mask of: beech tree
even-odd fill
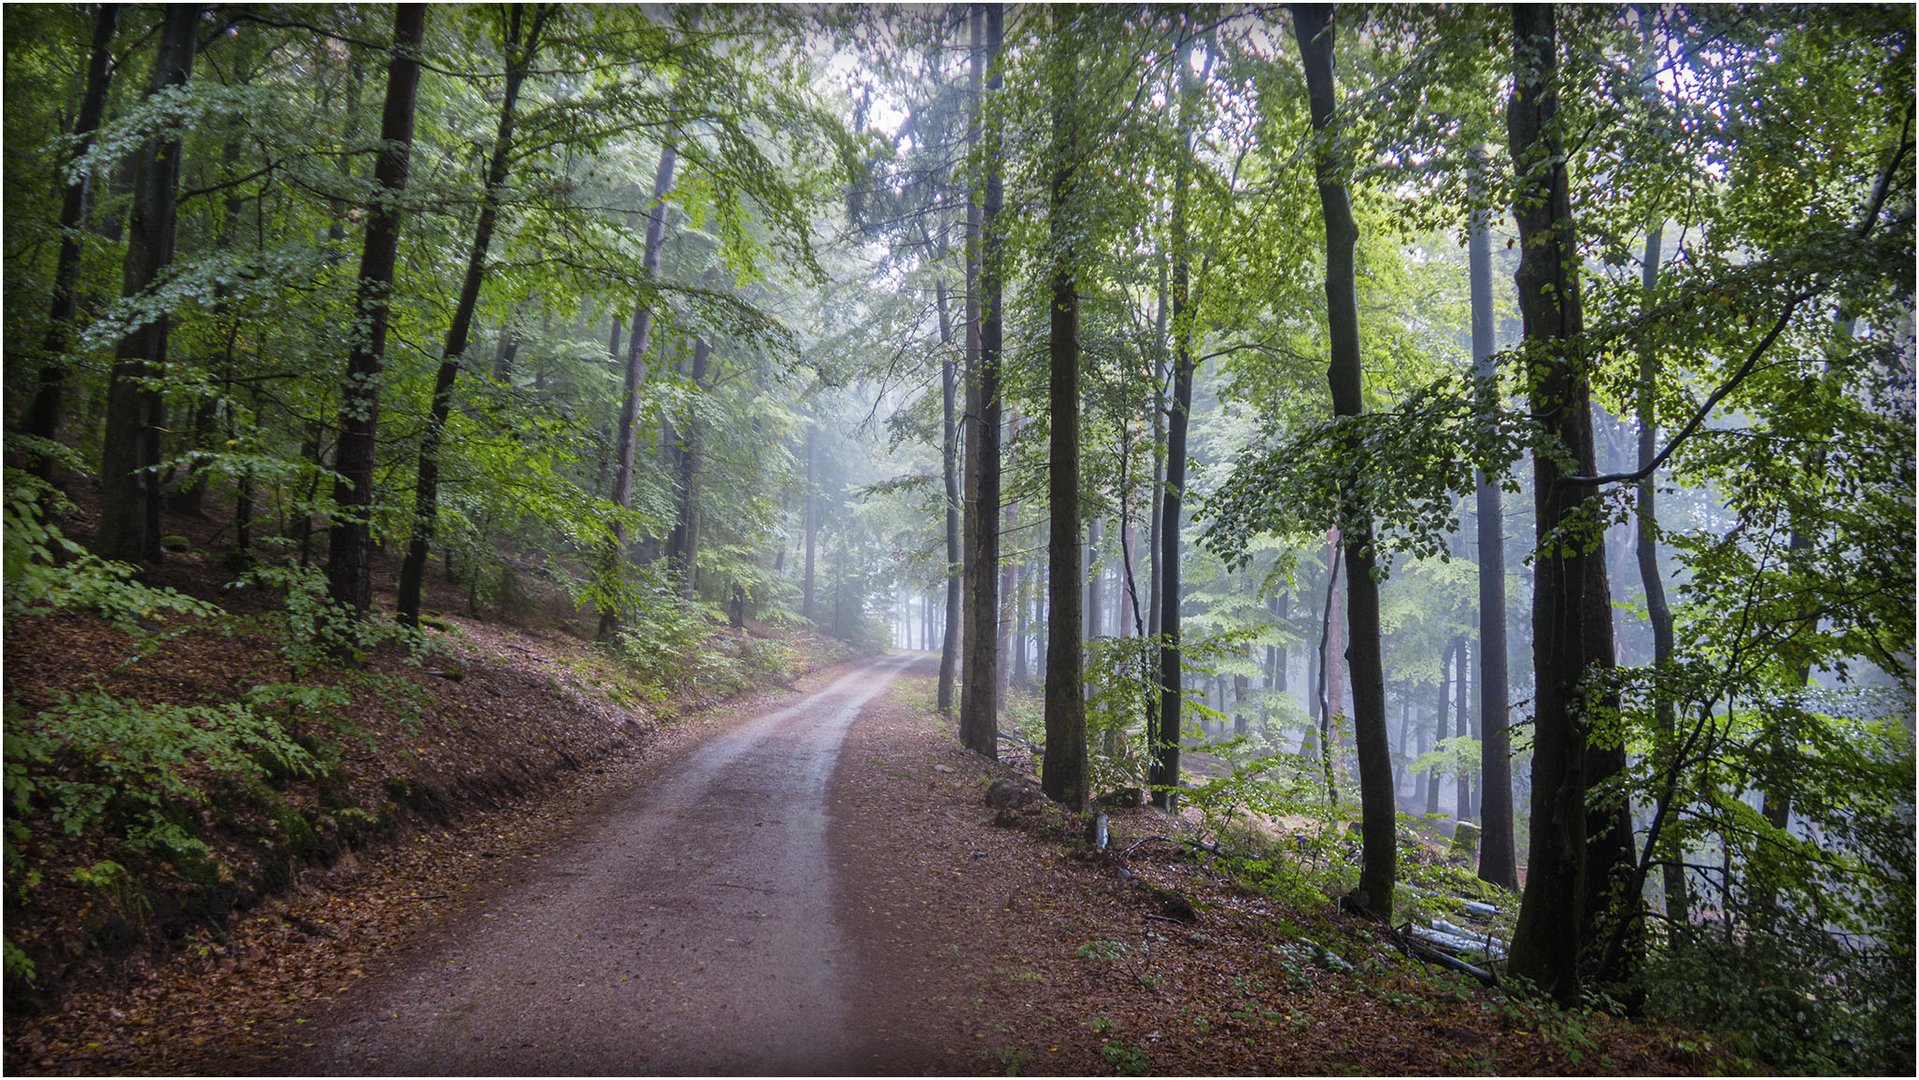
[[[363,615],[371,604],[372,513],[381,382],[385,359],[400,228],[406,212],[402,201],[408,184],[420,66],[419,54],[425,26],[425,4],[401,4],[396,7],[393,45],[380,131],[381,145],[374,174],[377,197],[369,216],[360,264],[340,416],[332,517],[328,535],[329,555],[327,574],[333,600]]]
[[[159,377],[168,360],[169,312],[142,310],[133,329],[120,340],[109,383],[101,464],[102,510],[96,549],[105,557],[134,562],[161,559],[160,430],[164,424],[162,395],[152,381]],[[122,297],[143,301],[161,273],[173,262],[176,242],[176,190],[181,167],[182,144],[177,130],[164,130],[148,139],[137,157],[127,231],[129,242],[124,262]],[[201,9],[194,5],[175,5],[166,12],[147,101],[156,107],[187,84],[193,69]]]

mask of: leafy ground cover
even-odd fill
[[[75,563],[60,531],[42,524],[35,507],[9,501],[6,725],[7,859],[5,896],[9,1062],[46,1033],[44,1014],[72,992],[121,985],[181,948],[214,956],[260,902],[383,847],[407,846],[482,809],[501,807],[653,740],[669,720],[757,684],[789,681],[808,665],[845,655],[844,648],[814,635],[757,627],[735,632],[706,617],[684,619],[679,667],[668,673],[595,648],[562,621],[535,618],[529,627],[438,611],[422,634],[350,641],[362,664],[336,663],[340,644],[312,614],[312,581],[293,562],[242,575],[189,543],[143,579]],[[63,525],[84,538],[91,514],[68,503]],[[216,528],[215,523],[176,521],[174,528]],[[31,589],[51,578],[66,592]]]
[[[1178,822],[1150,809],[1111,809],[1111,856],[1089,855],[1081,821],[1036,805],[1005,819],[981,798],[990,781],[1024,774],[1017,754],[996,765],[962,751],[946,723],[931,708],[932,680],[909,677],[852,730],[835,785],[835,814],[858,815],[857,848],[846,851],[867,891],[851,901],[870,947],[894,955],[911,948],[925,989],[908,1023],[950,1031],[943,1072],[1090,1075],[1189,1074],[1694,1074],[1742,1067],[1708,1035],[1531,1003],[1407,959],[1389,945],[1378,927],[1320,900],[1292,899],[1250,884],[1234,862],[1178,841],[1201,839],[1197,814]]]

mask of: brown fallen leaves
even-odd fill
[[[1128,884],[1108,860],[1072,857],[1081,830],[1071,819],[1028,810],[1019,828],[997,828],[982,795],[993,780],[1015,775],[1015,768],[968,754],[930,709],[930,682],[907,678],[853,727],[832,793],[834,835],[852,880],[866,883],[844,910],[871,963],[908,972],[924,989],[913,1001],[864,1001],[885,1019],[894,1056],[875,1050],[875,1071],[919,1073],[1160,1074],[1685,1074],[1710,1070],[1715,1062],[1680,1048],[1681,1034],[1599,1016],[1565,1017],[1511,1004],[1477,986],[1402,959],[1367,924],[1330,908],[1298,909],[1236,887],[1221,868],[1182,845],[1148,841],[1124,865],[1154,889]],[[1177,827],[1149,809],[1113,813],[1114,847]],[[1162,914],[1154,891],[1177,891],[1199,910],[1192,924]],[[1356,966],[1345,973],[1322,949]]]
[[[120,941],[101,940],[102,898],[69,880],[72,871],[108,854],[131,864],[132,856],[97,836],[67,837],[38,820],[26,846],[39,883],[27,903],[8,896],[7,935],[67,961],[41,968],[66,991],[45,1011],[10,997],[6,1014],[6,1065],[11,1072],[80,1074],[274,1072],[285,1051],[314,1041],[306,1026],[319,1009],[392,963],[422,931],[484,903],[487,888],[519,865],[536,864],[544,847],[609,785],[729,716],[697,715],[712,697],[694,687],[644,713],[608,701],[603,661],[578,639],[448,616],[444,655],[426,668],[459,670],[457,681],[409,664],[396,649],[373,656],[372,671],[424,692],[426,705],[414,716],[381,694],[356,692],[344,714],[330,801],[385,808],[383,824],[353,840],[321,834],[322,847],[304,859],[261,842],[276,826],[229,807],[209,807],[233,819],[207,833],[233,881],[215,898],[157,864],[136,865],[145,888]],[[129,666],[127,641],[91,616],[60,614],[6,626],[8,691],[21,708],[37,707],[54,688],[92,685],[150,700],[204,701],[291,675],[268,641],[249,635],[187,634]],[[324,820],[315,783],[295,780],[280,796],[293,811]],[[813,640],[808,651],[828,661],[845,652]]]

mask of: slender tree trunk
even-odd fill
[[[1353,682],[1354,724],[1362,815],[1362,863],[1359,884],[1345,902],[1390,920],[1396,868],[1392,767],[1387,739],[1378,596],[1370,521],[1361,520],[1344,531],[1350,645],[1347,657]],[[1331,362],[1328,370],[1335,416],[1359,416],[1363,409],[1354,254],[1358,232],[1342,176],[1345,166],[1328,144],[1321,147],[1315,169],[1326,234],[1326,286]],[[1326,5],[1299,5],[1294,8],[1294,25],[1307,80],[1309,104],[1316,134],[1328,140],[1335,110],[1332,8]]]
[[[1090,781],[1085,725],[1080,506],[1080,411],[1082,399],[1073,186],[1077,154],[1076,101],[1077,66],[1076,33],[1064,8],[1054,8],[1054,30],[1064,50],[1053,99],[1053,165],[1050,190],[1049,229],[1055,258],[1049,333],[1049,507],[1048,576],[1044,706],[1046,741],[1042,773],[1043,790],[1050,798],[1074,810],[1083,810],[1088,802]]]
[[[1673,660],[1675,643],[1673,618],[1659,569],[1657,512],[1654,475],[1650,471],[1636,486],[1636,561],[1645,594],[1648,619],[1653,634],[1653,663],[1656,670],[1664,670]],[[1637,426],[1637,469],[1648,469],[1656,453],[1658,429],[1654,404],[1660,364],[1658,350],[1647,343],[1639,351],[1639,378],[1635,406]],[[1674,926],[1686,926],[1689,906],[1682,849],[1670,840],[1661,854],[1665,909]],[[1650,310],[1657,286],[1664,223],[1654,222],[1647,229],[1642,270],[1642,309]],[[1655,729],[1670,753],[1677,733],[1672,700],[1663,690],[1656,690],[1654,698]]]
[[[1438,693],[1433,721],[1424,743],[1426,752],[1437,749],[1439,740],[1443,737],[1449,711],[1450,692],[1450,664],[1451,642],[1442,648]],[[1441,778],[1438,772],[1432,771],[1423,775],[1427,782],[1422,785],[1424,796],[1424,814],[1429,815],[1439,814]]]
[[[1478,554],[1479,694],[1482,731],[1481,750],[1481,842],[1478,875],[1483,880],[1512,891],[1518,891],[1510,739],[1508,729],[1508,658],[1502,492],[1495,479],[1476,472],[1476,505]],[[1482,411],[1489,416],[1497,404],[1495,386],[1495,336],[1488,212],[1474,214],[1469,237],[1469,264],[1472,346]]]
[[[75,338],[74,327],[85,220],[90,202],[90,177],[84,174],[68,184],[63,193],[59,222],[61,240],[55,271],[47,330],[43,339],[37,386],[25,419],[25,433],[55,442],[63,435],[65,412],[65,384]],[[75,141],[73,161],[86,154],[104,114],[111,78],[112,42],[118,19],[119,4],[100,4],[95,13],[85,86],[72,132]],[[52,479],[52,459],[36,454],[29,457],[30,469],[43,479]]]
[[[644,288],[635,306],[628,337],[622,389],[622,405],[616,439],[616,459],[612,500],[621,511],[630,509],[636,453],[636,434],[640,388],[646,375],[645,360],[654,314],[652,290]],[[663,143],[654,182],[649,219],[642,254],[641,274],[650,284],[657,281],[662,258],[667,212],[666,196],[671,192],[677,160],[677,146],[672,135]],[[616,517],[605,558],[605,570],[610,580],[619,580],[627,554],[628,537],[624,520]],[[620,613],[615,605],[601,612],[598,639],[606,642],[618,632]]]
[[[376,200],[370,214],[360,269],[336,457],[335,509],[329,531],[328,583],[333,600],[364,616],[371,604],[371,512],[380,388],[403,209],[401,203],[408,180],[426,5],[402,4],[397,7],[394,44],[381,129],[382,147],[375,170]]]
[[[1615,703],[1585,700],[1579,686],[1589,671],[1614,665],[1612,615],[1602,539],[1585,545],[1563,542],[1559,534],[1577,523],[1594,488],[1561,483],[1561,472],[1551,455],[1534,454],[1537,545],[1534,600],[1535,707],[1531,837],[1526,884],[1508,968],[1568,1005],[1578,1000],[1585,977],[1610,978],[1614,971],[1581,972],[1581,957],[1596,943],[1618,900],[1619,872],[1631,863],[1631,826],[1624,804],[1592,805],[1588,794],[1624,767],[1624,749],[1589,745],[1586,717]],[[1549,436],[1560,440],[1583,474],[1595,468],[1589,390],[1575,347],[1583,331],[1577,260],[1567,174],[1556,133],[1557,46],[1553,7],[1514,7],[1515,85],[1507,113],[1510,148],[1520,179],[1514,196],[1522,263],[1516,276],[1530,372],[1530,408]]]
[[[163,405],[160,393],[140,383],[161,373],[167,360],[169,317],[163,311],[132,331],[120,341],[109,380],[101,472],[102,507],[95,547],[102,557],[130,562],[157,561],[161,559],[159,465]],[[138,155],[121,294],[129,299],[141,296],[173,259],[175,244],[176,191],[183,145],[177,133],[151,137]],[[166,10],[149,96],[186,84],[193,69],[200,7],[180,4]]]
[[[1314,724],[1309,724],[1302,738],[1301,755],[1308,757],[1321,756],[1326,766],[1325,772],[1328,808],[1337,802],[1330,757],[1320,753],[1321,745],[1330,746],[1330,714],[1327,685],[1328,663],[1328,643],[1331,633],[1339,567],[1336,551],[1329,549],[1326,561],[1325,595],[1317,646],[1309,657],[1309,686],[1304,688],[1312,695],[1306,711]]]
[[[942,278],[937,284],[939,327],[942,346],[942,470],[945,489],[945,544],[946,558],[944,628],[940,645],[941,657],[937,703],[942,715],[951,716],[956,704],[956,681],[960,657],[963,577],[963,556],[960,527],[960,492],[956,409],[957,369],[951,354],[953,342],[946,284]]]
[[[1153,579],[1159,614],[1157,631],[1160,635],[1158,708],[1152,720],[1148,780],[1154,805],[1171,812],[1176,811],[1180,769],[1183,686],[1181,638],[1181,526],[1186,467],[1188,425],[1192,393],[1194,314],[1191,309],[1188,222],[1194,100],[1198,92],[1187,55],[1195,39],[1183,38],[1178,51],[1180,154],[1176,167],[1172,212],[1171,327],[1174,342],[1173,394],[1167,419],[1165,475],[1158,518],[1158,561]]]
[[[1412,713],[1412,695],[1402,685],[1399,698],[1401,709],[1398,743],[1400,755],[1409,763],[1415,758],[1411,741],[1413,734],[1411,727]],[[1395,784],[1396,797],[1399,790]],[[1409,768],[1406,772],[1411,773]]]
[[[405,626],[417,626],[430,547],[437,527],[441,445],[452,402],[452,393],[469,343],[475,311],[486,272],[486,263],[510,168],[518,96],[537,49],[542,26],[553,10],[550,5],[507,6],[503,50],[506,59],[503,97],[497,121],[495,141],[485,177],[479,213],[461,287],[438,365],[427,425],[422,434],[418,458],[413,528],[399,574],[396,619]],[[502,325],[502,354],[510,337],[507,327]],[[503,374],[505,365],[496,363],[496,375]],[[529,12],[532,23],[522,30]]]
[[[804,561],[802,591],[802,615],[809,621],[816,621],[816,556],[818,527],[817,488],[817,455],[818,427],[815,421],[809,424],[805,446],[805,487],[803,517],[804,547]]]
[[[1152,389],[1147,402],[1152,424],[1152,468],[1149,487],[1147,566],[1149,582],[1146,623],[1148,636],[1158,636],[1161,608],[1160,594],[1162,545],[1160,534],[1164,489],[1166,441],[1167,391],[1170,375],[1169,361],[1172,351],[1168,332],[1170,305],[1169,261],[1162,255],[1157,262],[1154,348],[1152,358]],[[1155,698],[1147,707],[1156,717],[1157,703]]]
[[[999,56],[1004,14],[998,5],[973,5],[974,28],[971,81],[976,103],[972,127],[976,138],[983,138],[984,175],[977,213],[968,207],[969,248],[979,252],[973,304],[978,340],[977,398],[973,402],[966,483],[971,495],[966,523],[971,532],[971,550],[967,568],[967,619],[963,637],[967,653],[964,665],[959,731],[961,743],[975,752],[997,759],[997,659],[1000,472],[1000,359],[1002,340],[1001,282],[1001,241],[997,219],[1003,202],[998,123],[984,124],[983,95],[1000,90]],[[982,94],[982,72],[992,69]]]
[[[701,461],[700,426],[697,414],[689,415],[680,436],[680,446],[678,455],[680,499],[672,546],[679,563],[682,595],[689,600],[694,597],[697,585],[701,519],[700,504]],[[702,393],[710,351],[710,345],[702,338],[696,340],[690,364],[690,379],[695,397]]]
[[[1087,641],[1102,636],[1105,598],[1104,581],[1105,571],[1100,562],[1100,550],[1103,540],[1103,520],[1096,516],[1088,520],[1087,541],[1083,548],[1085,595],[1083,637]]]
[[[1001,599],[1001,617],[996,628],[996,656],[998,680],[995,689],[996,711],[1003,711],[1005,698],[1014,666],[1011,662],[1011,649],[1015,620],[1026,611],[1019,589],[1021,584],[1021,560],[1016,558],[1002,560],[999,569],[999,595]],[[1000,530],[1002,550],[1007,539],[1016,535],[1019,500],[1012,500],[1003,508]],[[1016,410],[1008,419],[1006,444],[1010,446],[1016,442],[1021,426],[1021,417]],[[1017,672],[1024,682],[1025,672],[1023,668]]]
[[[1455,654],[1457,671],[1455,701],[1455,736],[1463,738],[1470,736],[1469,695],[1471,662],[1469,644],[1464,638],[1456,639]],[[1456,777],[1455,790],[1455,818],[1459,820],[1471,820],[1471,780],[1463,764]]]

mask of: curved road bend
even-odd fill
[[[894,655],[856,668],[799,702],[747,721],[664,764],[655,783],[617,798],[592,823],[541,859],[536,875],[489,899],[490,916],[444,930],[444,938],[404,969],[368,985],[361,1000],[343,1003],[308,1069],[325,1073],[416,1074],[839,1074],[872,1072],[848,989],[883,974],[857,971],[854,951],[834,916],[836,883],[828,853],[825,794],[844,735],[862,708],[916,658]]]

